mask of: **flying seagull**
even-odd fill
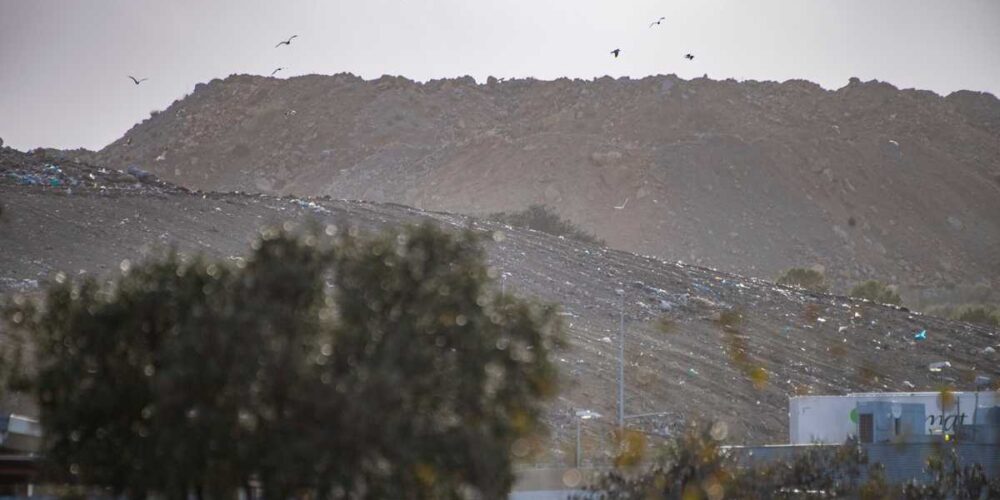
[[[689,53],[683,57],[689,60],[694,60],[695,56]]]
[[[283,45],[290,45],[292,40],[296,38],[299,35],[294,35],[292,36],[286,40],[280,42],[274,47],[277,48]]]
[[[148,80],[148,78],[145,78],[137,79],[133,76],[129,75],[128,78],[129,78],[133,81],[135,85],[138,85],[144,81]]]
[[[615,58],[618,58],[619,54],[621,51],[621,49],[617,49],[617,48],[613,50],[610,53],[614,55]]]
[[[659,19],[651,23],[650,23],[649,27],[651,28],[656,25],[660,25],[666,18],[664,17],[660,17]]]
[[[285,68],[281,67],[279,67],[272,71],[273,72],[269,75],[272,76],[274,76],[277,72],[281,71]]]

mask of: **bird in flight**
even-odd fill
[[[621,49],[615,49],[610,52],[610,53],[614,55],[615,58],[619,58],[618,57],[621,51]]]
[[[683,57],[689,60],[694,60],[695,56],[689,53]]]
[[[277,68],[271,72],[270,76],[274,76],[277,72],[281,71],[285,68],[281,67],[279,67]]]
[[[127,77],[133,81],[135,85],[138,85],[144,81],[148,80],[148,78],[145,78],[137,79],[133,76],[130,75]]]
[[[292,40],[296,38],[297,38],[298,35],[294,35],[292,36],[286,40],[280,42],[274,47],[277,48],[283,45],[290,45]]]
[[[663,17],[660,17],[659,19],[651,23],[650,23],[649,27],[651,28],[654,26],[659,25],[667,18]]]

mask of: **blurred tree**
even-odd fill
[[[148,495],[230,497],[256,479],[267,499],[303,494],[395,498],[453,498],[471,493],[488,498],[505,497],[513,482],[510,450],[537,430],[542,401],[554,393],[555,369],[547,357],[561,329],[553,309],[495,293],[477,234],[467,231],[456,235],[427,224],[368,238],[351,232],[332,239],[313,231],[297,237],[285,231],[266,231],[249,258],[234,265],[198,258],[186,262],[173,253],[131,268],[123,262],[123,275],[105,286],[91,279],[74,284],[60,277],[41,301],[17,299],[2,308],[11,334],[30,349],[7,349],[6,371],[23,375],[19,362],[34,369],[26,376],[38,400],[45,437],[45,453],[55,470],[86,484],[104,486],[136,498]]]
[[[965,499],[1000,498],[1000,478],[990,476],[979,463],[962,463],[955,448],[944,448],[929,457],[925,467],[929,478],[892,484],[888,481],[883,464],[871,462],[865,449],[854,439],[839,446],[822,445],[801,447],[784,456],[754,457],[736,450],[726,450],[720,445],[726,434],[724,424],[717,422],[713,424],[693,424],[666,444],[646,469],[614,469],[598,477],[586,494],[574,497],[580,499],[705,499],[728,498],[754,499],[789,498],[844,498],[883,499],[887,498],[930,499],[948,498]]]

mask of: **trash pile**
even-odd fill
[[[66,185],[76,186],[79,185],[79,180],[73,177],[66,176],[59,166],[50,164],[46,164],[43,169],[42,173],[38,174],[34,173],[8,172],[7,177],[11,179],[18,185],[59,187]]]
[[[98,167],[77,161],[59,157],[50,153],[38,150],[26,153],[3,147],[0,151],[0,185],[4,185],[64,189],[71,194],[74,189],[90,189],[124,191],[147,191],[151,188],[157,191],[187,191],[187,190],[162,181],[153,174],[132,165],[125,171]]]

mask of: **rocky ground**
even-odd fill
[[[225,259],[243,254],[261,226],[311,220],[371,230],[428,219],[450,227],[472,227],[490,234],[489,254],[508,291],[560,304],[568,329],[568,346],[556,354],[564,385],[547,416],[554,440],[537,462],[562,463],[572,458],[574,409],[594,409],[605,417],[587,424],[584,433],[588,454],[596,456],[608,448],[608,434],[616,411],[617,341],[622,288],[626,335],[626,406],[628,415],[658,413],[662,415],[632,419],[632,425],[652,434],[670,434],[684,419],[702,417],[726,421],[731,442],[767,443],[787,440],[787,396],[795,394],[837,394],[852,391],[936,390],[943,387],[969,388],[976,374],[1000,379],[1000,332],[834,295],[810,294],[751,278],[515,229],[493,222],[392,204],[237,193],[191,192],[136,171],[131,173],[2,149],[0,159],[0,293],[32,292],[57,272],[75,275],[116,273],[122,259],[139,260],[157,247],[172,246]],[[929,371],[928,364],[946,360],[952,365],[939,372]],[[918,331],[926,331],[926,340],[914,340]]]
[[[926,91],[900,90],[887,83],[852,81],[834,92],[805,81],[776,82],[688,80],[666,75],[641,79],[475,81],[465,78],[418,83],[391,76],[368,82],[351,75],[305,76],[286,80],[242,75],[197,85],[192,93],[141,123],[98,153],[69,152],[121,170],[133,164],[185,187],[217,191],[244,191],[380,201],[471,215],[522,209],[533,203],[545,203],[616,248],[773,279],[779,271],[792,266],[822,266],[839,291],[869,277],[901,285],[904,298],[911,305],[969,300],[962,290],[985,289],[1000,301],[1000,140],[1000,101],[988,94],[961,91],[944,97]]]

